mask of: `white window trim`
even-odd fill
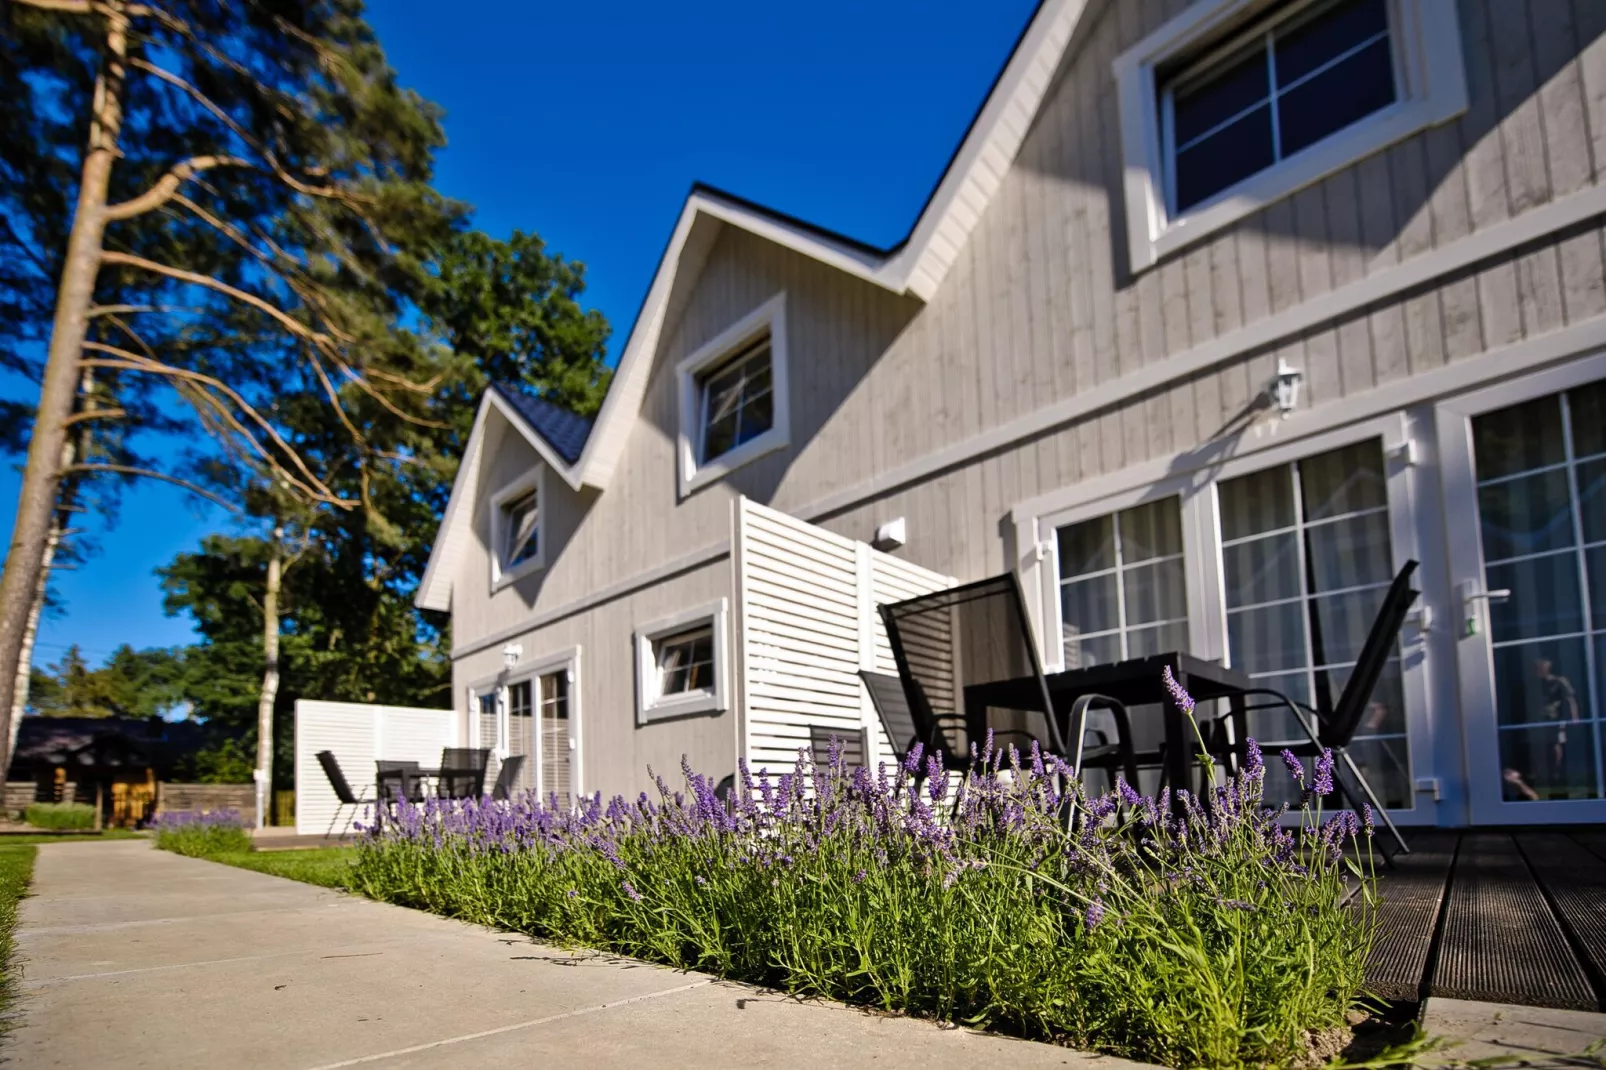
[[[507,675],[506,687],[528,680],[532,688],[532,716],[539,723],[540,708],[539,677],[561,671],[567,672],[569,687],[567,700],[571,750],[571,794],[575,803],[582,797],[583,739],[580,692],[582,648],[578,645],[547,654],[520,664]],[[537,798],[544,800],[548,789],[543,780],[544,738],[537,722],[535,753],[527,757],[533,762]],[[508,716],[499,716],[499,723],[508,723]],[[508,708],[504,697],[502,709]]]
[[[680,410],[678,444],[680,497],[684,497],[757,458],[790,445],[788,352],[785,311],[786,295],[783,290],[677,364]],[[773,421],[770,430],[705,463],[700,456],[703,430],[701,423],[702,392],[698,377],[766,333],[770,338]]]
[[[492,593],[530,573],[544,569],[547,545],[547,522],[549,502],[547,495],[546,464],[539,464],[532,470],[496,491],[490,498],[490,582]],[[538,546],[536,554],[510,569],[502,568],[502,554],[504,549],[503,506],[509,501],[530,491],[534,490],[537,497],[537,520]]]
[[[499,760],[506,740],[502,739],[502,726],[506,720],[504,714],[507,708],[507,698],[505,690],[507,672],[486,677],[468,686],[467,723],[464,737],[471,748],[487,747],[496,752]],[[488,743],[480,738],[478,701],[481,696],[494,694],[497,705],[497,738]]]
[[[1468,107],[1461,33],[1455,0],[1388,0],[1399,92],[1397,102],[1250,177],[1173,219],[1168,215],[1164,181],[1166,158],[1161,135],[1157,68],[1230,24],[1258,13],[1267,0],[1203,0],[1138,43],[1113,61],[1119,102],[1124,163],[1124,188],[1130,267],[1134,275],[1176,251],[1226,227],[1284,197],[1425,128],[1452,120]],[[1294,9],[1314,0],[1301,0]]]
[[[729,663],[727,634],[728,600],[722,598],[707,605],[653,621],[637,628],[634,638],[636,651],[637,721],[638,726],[669,718],[692,714],[719,713],[728,709],[729,682]],[[713,688],[707,691],[665,698],[657,696],[658,675],[653,646],[656,640],[707,624],[712,629],[713,665]]]

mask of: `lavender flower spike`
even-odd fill
[[[1176,679],[1171,670],[1170,666],[1166,666],[1163,671],[1163,683],[1172,700],[1181,710],[1185,716],[1192,717],[1196,706],[1195,700]]]
[[[1094,897],[1088,904],[1084,917],[1084,922],[1089,930],[1096,928],[1102,920],[1105,913],[1105,907],[1099,897]]]
[[[1333,755],[1331,749],[1324,748],[1320,756],[1315,761],[1315,775],[1312,788],[1315,794],[1319,796],[1326,796],[1332,793],[1334,789],[1333,776]]]
[[[1260,747],[1257,741],[1251,737],[1246,740],[1246,757],[1244,769],[1245,776],[1254,779],[1260,779],[1264,774],[1264,758]]]
[[[1281,757],[1290,774],[1303,786],[1305,771],[1303,765],[1291,750],[1285,748],[1281,752]]]

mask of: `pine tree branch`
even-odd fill
[[[129,219],[152,210],[175,196],[180,186],[199,172],[220,167],[246,167],[255,169],[255,163],[241,157],[208,155],[192,157],[174,166],[143,194],[117,204],[107,206],[102,213],[103,218],[109,222]]]
[[[70,416],[64,421],[64,425],[70,426],[79,422],[97,419],[114,419],[123,417],[127,415],[126,410],[119,408],[111,408],[80,411]]]
[[[208,490],[190,481],[165,473],[140,467],[103,463],[80,463],[69,466],[63,473],[78,472],[106,472],[154,479],[177,485],[224,508],[235,515],[241,513],[239,507]]]
[[[292,447],[260,412],[231,387],[217,378],[171,365],[102,343],[85,341],[84,349],[110,354],[115,360],[88,359],[81,362],[87,366],[146,372],[184,381],[218,392],[239,408],[251,422],[255,423],[296,466],[305,478],[305,482],[287,470],[257,438],[214,398],[208,397],[237,433],[252,444],[261,458],[310,498],[345,507],[355,504],[340,498],[315,475],[297,450]]]

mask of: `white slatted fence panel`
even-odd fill
[[[871,726],[871,763],[891,751],[858,673],[861,667],[896,672],[874,605],[953,585],[952,579],[875,551],[868,546],[741,498],[737,504],[736,543],[746,757],[753,772],[791,768],[799,749],[809,747],[811,726],[841,730],[845,736]]]
[[[352,789],[359,798],[373,798],[376,760],[414,760],[427,767],[438,766],[443,747],[455,745],[455,716],[452,711],[307,700],[298,700],[295,707],[296,826],[299,834],[325,834],[333,822],[336,833],[345,824],[346,814],[335,815],[341,806],[316,756],[322,749],[332,751]]]

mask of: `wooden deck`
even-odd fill
[[[1367,967],[1368,984],[1375,994],[1390,1001],[1411,1002],[1430,996],[1581,1010],[1606,1010],[1606,827],[1550,827],[1407,831],[1412,852],[1397,859],[1395,868],[1379,865],[1383,933]]]

